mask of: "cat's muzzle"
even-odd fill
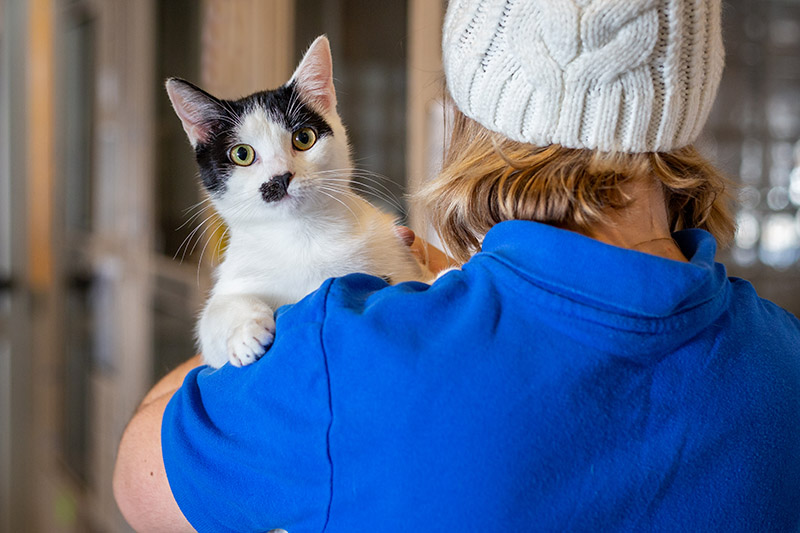
[[[268,181],[263,183],[260,188],[261,195],[265,202],[274,202],[280,200],[286,196],[289,184],[293,177],[292,173],[287,172],[281,175],[274,176]]]

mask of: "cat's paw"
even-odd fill
[[[217,294],[212,296],[201,314],[197,330],[198,338],[204,361],[213,368],[220,368],[227,363],[239,367],[248,365],[259,359],[268,349],[274,340],[275,324],[272,308],[259,297],[249,295],[229,294]]]
[[[227,341],[228,362],[232,365],[238,367],[246,366],[256,361],[264,355],[271,345],[274,339],[275,323],[272,313],[265,313],[247,320],[232,331]]]

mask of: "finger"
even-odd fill
[[[400,238],[405,245],[410,247],[414,242],[416,238],[414,231],[409,228],[405,226],[395,226],[395,231],[396,235]]]
[[[455,265],[455,261],[450,258],[443,252],[436,247],[417,237],[410,247],[412,253],[417,259],[421,263],[428,268],[431,272],[435,274],[444,269]]]

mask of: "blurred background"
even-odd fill
[[[13,0],[0,0],[0,532],[129,532],[113,502],[110,482],[117,442],[138,401],[155,380],[194,353],[193,325],[219,254],[221,233],[213,213],[203,209],[191,149],[162,89],[165,77],[181,76],[222,97],[236,97],[284,83],[313,37],[325,32],[331,39],[340,112],[349,130],[357,165],[374,173],[379,185],[371,198],[421,232],[425,230],[420,215],[407,205],[404,195],[434,173],[441,156],[444,125],[439,42],[445,0]],[[800,315],[800,0],[727,0],[724,11],[727,66],[716,106],[699,146],[740,185],[736,244],[718,255],[731,274],[751,279],[761,295]]]

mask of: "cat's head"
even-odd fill
[[[336,110],[336,96],[333,83],[331,54],[327,38],[321,35],[310,47],[289,82],[277,89],[257,93],[235,101],[221,100],[185,81],[175,78],[167,79],[166,88],[173,106],[194,149],[203,184],[219,212],[229,224],[241,220],[262,220],[317,208],[346,189],[351,163],[346,133]]]

